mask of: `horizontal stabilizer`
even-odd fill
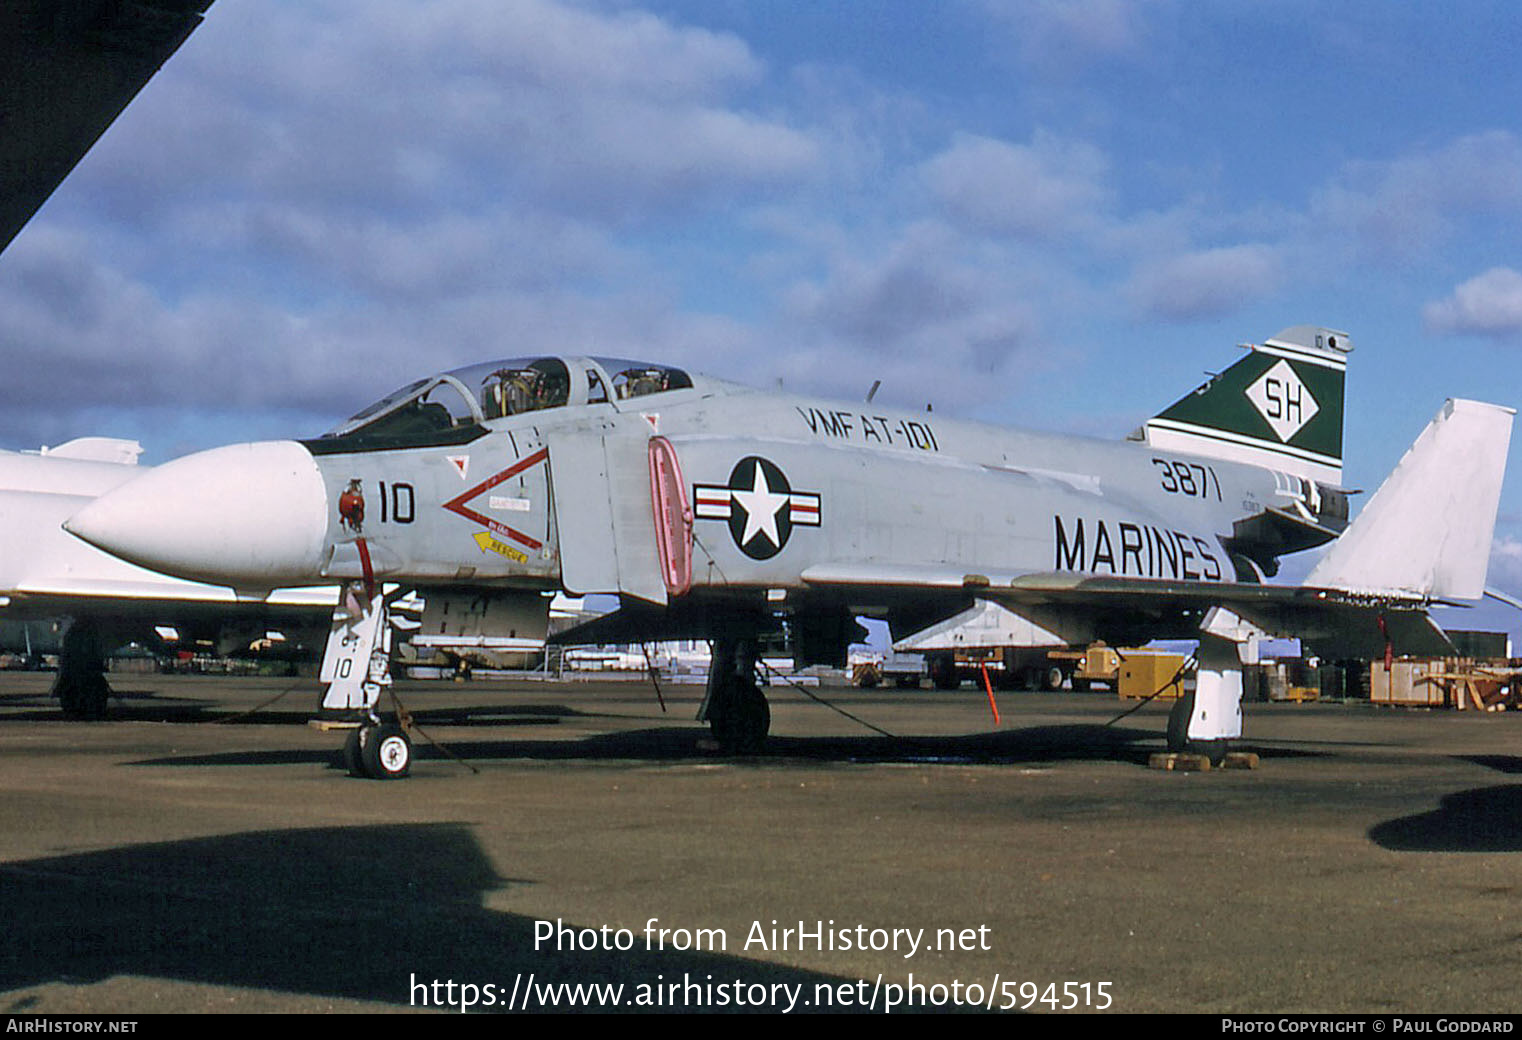
[[[1506,407],[1450,398],[1346,531],[1329,549],[1307,578],[1306,585],[1374,595],[1393,595],[1443,599],[1477,600],[1482,596],[1507,455],[1514,411]]]

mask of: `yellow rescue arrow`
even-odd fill
[[[493,552],[519,563],[528,563],[527,555],[496,539],[491,533],[483,531],[476,533],[472,536],[482,551],[487,552]]]

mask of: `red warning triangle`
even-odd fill
[[[547,461],[548,452],[545,447],[524,458],[444,504],[444,508],[486,527],[493,532],[535,550],[542,548],[543,542],[516,530],[474,509],[471,504],[477,497],[531,467]]]

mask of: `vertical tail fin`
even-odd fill
[[[1449,399],[1340,538],[1328,550],[1309,576],[1305,584],[1374,595],[1389,594],[1475,601],[1482,597],[1511,433],[1513,409],[1473,401]]]
[[[1158,448],[1263,466],[1331,485],[1341,484],[1344,378],[1351,342],[1346,333],[1314,326],[1295,326],[1279,333],[1261,345],[1248,345],[1250,353],[1149,421],[1137,432],[1142,440]]]

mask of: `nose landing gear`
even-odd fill
[[[349,730],[343,749],[344,764],[351,776],[379,779],[400,779],[409,775],[412,759],[411,718],[399,704],[395,721],[384,721],[375,711],[382,694],[392,686],[389,665],[391,646],[390,612],[384,594],[353,582],[347,588],[335,613],[322,668],[322,680],[328,684],[322,703],[323,709],[344,719],[337,724]]]

